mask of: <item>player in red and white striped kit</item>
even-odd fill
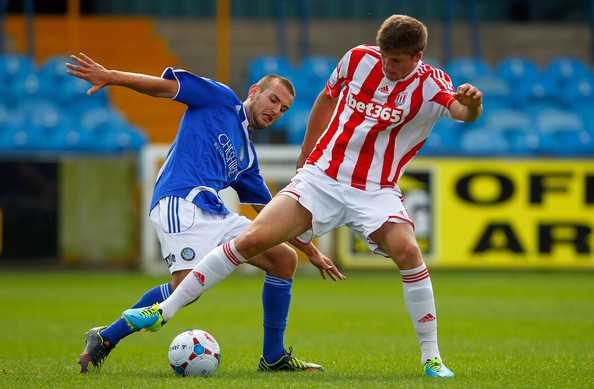
[[[274,245],[295,238],[305,243],[345,224],[363,239],[374,252],[391,258],[399,268],[403,282],[404,298],[420,344],[424,372],[430,377],[450,377],[454,375],[442,362],[437,343],[437,318],[431,281],[415,238],[413,223],[402,203],[402,194],[397,184],[408,164],[425,142],[435,122],[442,117],[468,122],[478,120],[482,111],[482,94],[473,85],[463,84],[455,91],[447,74],[423,63],[421,59],[427,38],[427,28],[417,19],[401,15],[393,15],[382,24],[377,36],[377,46],[361,45],[350,50],[341,60],[312,108],[296,176],[264,209],[244,233],[207,254],[170,297],[159,306],[143,311],[144,318],[154,316],[156,321],[167,321],[180,308],[223,279],[240,264]],[[316,264],[323,275],[336,276],[332,263]]]

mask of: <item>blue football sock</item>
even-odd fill
[[[262,297],[264,317],[263,323],[264,327],[263,358],[270,364],[277,362],[284,354],[284,335],[287,324],[291,297],[292,280],[288,280],[268,275],[265,275]]]
[[[145,293],[138,302],[134,304],[131,308],[139,308],[153,305],[156,302],[163,302],[172,292],[171,283],[166,283],[153,288]],[[119,318],[108,327],[100,331],[100,335],[105,339],[111,341],[114,346],[123,338],[134,332],[123,318]]]

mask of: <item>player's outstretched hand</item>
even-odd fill
[[[463,105],[472,108],[477,108],[481,106],[482,102],[482,93],[474,86],[470,84],[466,83],[459,86],[454,94],[454,98]]]
[[[327,278],[326,274],[334,281],[340,280],[344,280],[347,278],[343,275],[342,275],[332,261],[318,250],[313,254],[308,256],[309,261],[318,268],[323,279],[326,280]]]
[[[87,92],[88,96],[100,90],[108,85],[108,71],[101,65],[95,62],[83,53],[79,53],[80,57],[73,55],[70,56],[78,65],[66,63],[67,73],[78,78],[88,81],[92,86]]]

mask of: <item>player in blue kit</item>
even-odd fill
[[[290,109],[294,96],[294,86],[285,78],[274,75],[267,75],[250,88],[248,98],[243,102],[225,85],[180,69],[167,68],[161,77],[106,69],[82,53],[71,57],[77,64],[66,64],[68,74],[88,81],[91,85],[88,96],[109,85],[123,86],[147,95],[172,99],[188,106],[179,126],[178,132],[158,175],[150,208],[150,217],[160,240],[163,257],[172,275],[172,282],[157,286],[146,292],[132,308],[149,306],[165,300],[207,252],[242,233],[252,222],[245,217],[228,211],[217,192],[230,186],[237,192],[240,202],[250,204],[259,213],[272,198],[260,174],[254,147],[249,137],[251,131],[268,127]],[[299,360],[284,349],[284,338],[291,296],[292,279],[297,265],[297,253],[286,244],[280,244],[248,261],[266,272],[262,294],[264,317],[264,335],[263,352],[257,369],[266,371],[285,370],[324,370],[321,366]],[[93,328],[86,333],[86,346],[80,358],[81,373],[99,371],[104,360],[120,340],[137,330],[120,317],[109,326]],[[325,280],[327,274],[334,280],[344,278],[329,259],[312,245],[292,241],[320,271]],[[239,263],[230,263],[229,267],[237,267]]]

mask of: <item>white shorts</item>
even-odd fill
[[[387,256],[369,236],[386,222],[407,223],[414,224],[402,202],[402,194],[397,190],[389,188],[372,191],[361,190],[339,182],[327,175],[317,167],[307,165],[298,171],[287,187],[278,192],[279,195],[286,195],[295,199],[312,214],[312,228],[296,238],[301,242],[308,243],[315,237],[323,235],[340,226],[347,226],[361,238],[373,252]]]
[[[228,214],[216,214],[205,211],[189,201],[179,197],[171,196],[161,199],[151,211],[150,218],[157,233],[161,246],[162,255],[171,273],[181,270],[193,269],[200,260],[210,251],[216,247],[232,239],[244,231],[251,224],[251,220],[243,216],[234,213]]]

